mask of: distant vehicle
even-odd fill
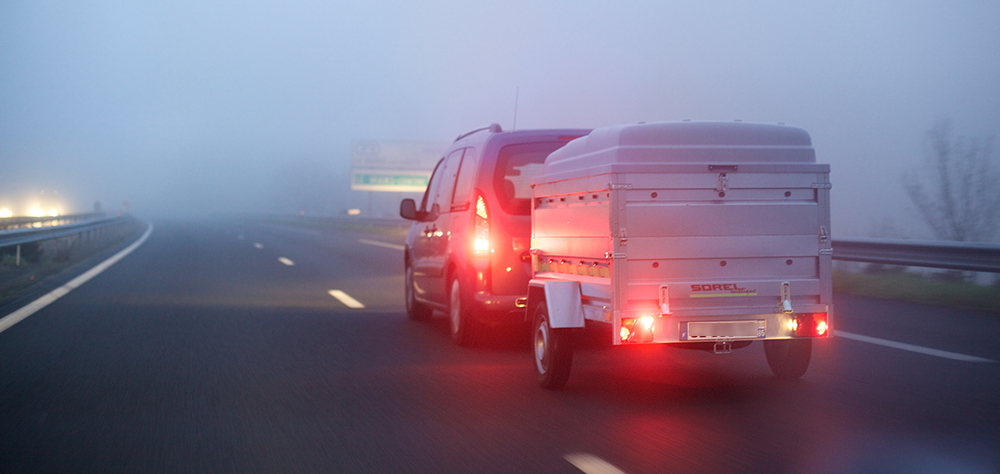
[[[545,157],[572,140],[588,133],[585,129],[503,131],[497,123],[459,136],[437,164],[419,206],[413,199],[402,200],[399,214],[404,218],[414,221],[407,236],[404,255],[406,309],[410,319],[421,320],[430,318],[434,309],[448,312],[451,337],[456,344],[468,345],[484,330],[505,323],[523,323],[530,268],[531,179],[540,173]]]
[[[590,323],[609,325],[613,345],[667,343],[675,347],[726,353],[760,340],[772,371],[781,378],[792,379],[802,376],[809,366],[813,339],[830,336],[833,325],[831,262],[829,165],[817,163],[809,134],[800,128],[778,125],[725,122],[670,122],[622,125],[597,129],[549,155],[532,183],[531,246],[533,269],[525,315],[532,321],[536,376],[542,387],[557,388],[566,383],[571,368],[574,332]]]

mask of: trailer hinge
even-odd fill
[[[620,238],[620,245],[626,245],[628,240],[626,230],[624,227],[620,229],[619,240]]]
[[[820,226],[819,232],[819,236],[820,242],[827,242],[829,239],[829,234],[826,227],[824,226]]]
[[[611,252],[606,252],[605,254],[605,258],[612,259],[620,259],[627,258],[627,254],[623,252],[619,252],[615,253]]]
[[[629,189],[633,186],[632,185],[631,183],[609,183],[608,185],[609,189],[613,190],[620,189]]]
[[[815,189],[831,189],[832,187],[832,183],[813,183],[812,182],[811,187]]]
[[[831,248],[829,249],[820,249],[819,252],[820,255],[832,255],[833,253],[833,249]]]

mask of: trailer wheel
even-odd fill
[[[449,317],[451,338],[456,345],[463,346],[467,346],[472,345],[476,332],[477,327],[476,322],[471,315],[469,306],[462,292],[459,276],[456,273],[451,282],[449,296]]]
[[[416,300],[413,278],[413,270],[411,266],[407,266],[405,276],[405,300],[407,316],[410,320],[421,321],[429,319],[432,315],[433,309],[424,305]]]
[[[806,338],[802,339],[772,340],[763,340],[766,358],[773,373],[783,380],[794,380],[799,378],[807,371],[811,357],[812,339]]]
[[[533,329],[534,355],[536,378],[542,387],[548,389],[557,389],[563,387],[567,381],[571,370],[573,351],[571,334],[568,329],[551,329],[545,303],[540,303],[535,310]]]

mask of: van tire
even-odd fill
[[[766,359],[773,373],[780,378],[786,380],[794,380],[800,378],[807,370],[810,363],[812,348],[812,339],[808,338],[801,339],[769,340],[763,341]]]
[[[568,380],[571,370],[573,353],[571,329],[551,329],[546,304],[541,302],[535,310],[534,321],[532,328],[533,349],[535,373],[540,386],[546,389],[558,389],[563,387]]]
[[[419,321],[429,320],[433,313],[433,309],[417,301],[415,295],[415,291],[413,279],[413,270],[411,266],[407,266],[405,276],[405,299],[407,316],[410,320]]]
[[[449,293],[449,305],[448,310],[450,334],[453,341],[456,345],[463,346],[471,346],[477,334],[478,326],[471,314],[471,308],[467,298],[463,293],[459,276],[456,274],[451,281]]]

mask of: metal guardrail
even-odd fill
[[[61,226],[74,223],[93,220],[106,217],[105,213],[88,213],[86,214],[78,214],[58,216],[26,217],[16,217],[0,218],[0,231],[13,229]]]
[[[1000,245],[981,243],[855,238],[842,238],[832,240],[833,252],[833,259],[840,260],[895,265],[987,272],[1000,272]]]
[[[69,236],[128,221],[132,218],[128,216],[118,217],[106,217],[102,214],[86,214],[85,216],[90,216],[90,220],[81,220],[71,223],[56,226],[38,227],[28,227],[0,230],[0,248],[21,245],[27,243]]]

